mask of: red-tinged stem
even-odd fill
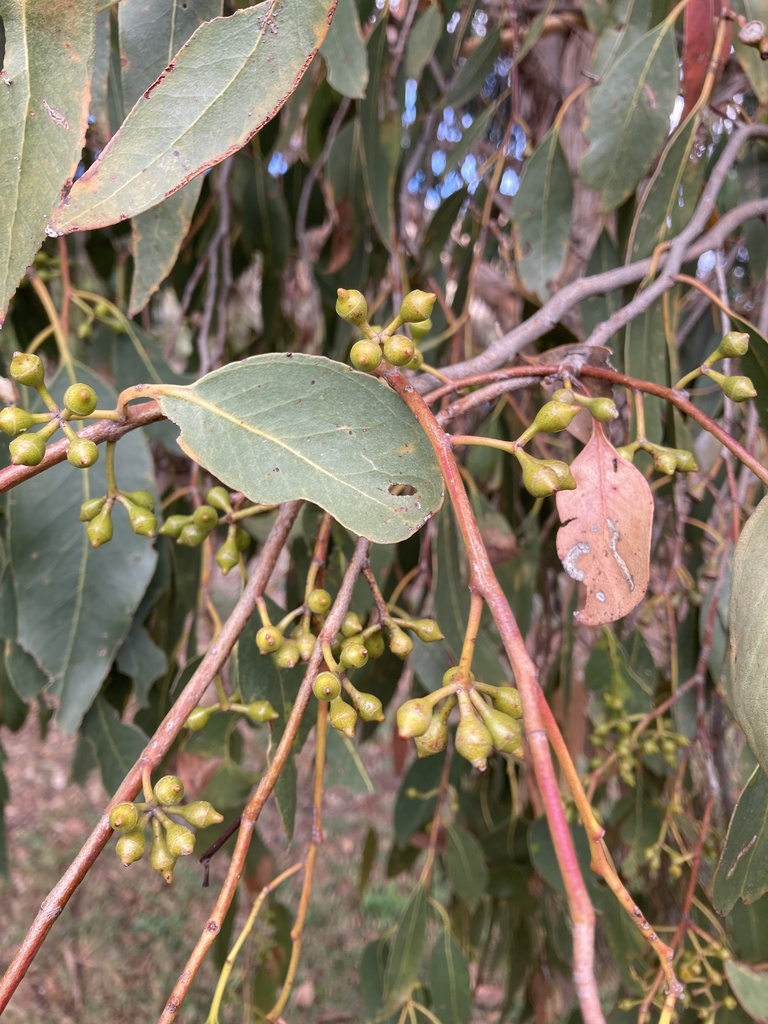
[[[381,374],[393,390],[401,396],[430,441],[437,457],[466,547],[470,571],[469,589],[471,594],[482,596],[491,611],[515,675],[516,684],[520,693],[530,758],[543,802],[565,887],[572,920],[573,956],[573,978],[585,1024],[603,1024],[604,1018],[594,971],[594,949],[595,915],[578,862],[571,834],[565,816],[540,706],[540,692],[536,667],[529,655],[514,615],[494,573],[468,499],[450,441],[421,397],[402,375],[395,371],[385,371]]]
[[[108,814],[115,804],[134,799],[141,785],[142,774],[159,764],[180,732],[186,719],[198,702],[213,678],[223,667],[253,611],[256,598],[266,588],[278,558],[301,506],[301,501],[284,504],[262,550],[258,564],[247,586],[219,635],[207,651],[198,668],[134,766],[128,773],[102,815],[98,823],[65,873],[43,901],[35,919],[0,983],[0,1015],[4,1010],[27,971],[53,925],[112,835]]]

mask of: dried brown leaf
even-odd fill
[[[556,502],[562,524],[557,537],[557,551],[566,573],[586,586],[586,604],[575,616],[580,624],[593,626],[617,620],[632,611],[644,597],[649,582],[651,529],[653,516],[653,499],[647,480],[633,465],[621,458],[606,437],[599,423],[595,422],[591,439],[570,466],[577,485],[576,490],[558,492]]]

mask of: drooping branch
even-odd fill
[[[264,592],[301,506],[300,500],[282,506],[247,585],[231,614],[183,691],[118,789],[97,824],[68,869],[43,901],[35,919],[0,983],[0,1014],[5,1007],[26,973],[54,923],[112,835],[109,819],[110,809],[118,803],[133,800],[141,786],[142,773],[158,766],[183,727],[185,720],[197,704],[213,678],[222,668],[255,608],[256,599]]]

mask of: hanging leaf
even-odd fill
[[[442,34],[444,27],[444,20],[438,4],[431,4],[423,13],[417,16],[409,33],[404,64],[405,75],[407,79],[420,80],[424,69],[432,57]]]
[[[81,735],[91,746],[100,769],[103,783],[108,793],[114,793],[145,747],[148,739],[138,728],[120,721],[116,710],[100,695],[82,720]]]
[[[726,976],[733,992],[743,1009],[756,1024],[768,1024],[768,972],[758,970],[746,964],[730,960],[726,960],[724,964]]]
[[[399,108],[390,102],[391,88],[388,78],[389,63],[386,32],[388,19],[382,18],[371,35],[368,46],[370,69],[370,84],[360,106],[361,144],[360,153],[367,198],[371,214],[382,244],[391,251],[393,246],[394,204],[394,187],[401,151],[401,125]]]
[[[745,903],[754,902],[768,890],[768,777],[759,766],[753,773],[739,797],[729,825],[725,845],[719,861],[713,884],[713,904],[722,916],[730,912],[740,897]]]
[[[590,95],[584,131],[589,147],[582,160],[580,171],[584,185],[599,192],[604,213],[613,210],[627,198],[649,169],[667,137],[670,118],[678,92],[679,70],[675,39],[675,20],[671,17],[640,38],[611,65],[600,83]]]
[[[450,824],[447,828],[446,857],[446,868],[457,895],[472,911],[486,890],[488,883],[488,871],[483,850],[477,839],[464,829]]]
[[[415,888],[399,916],[395,931],[390,942],[390,956],[384,976],[384,1000],[403,997],[416,980],[418,969],[424,952],[427,918],[427,891],[422,883]]]
[[[560,145],[558,125],[549,131],[528,161],[513,206],[517,231],[519,273],[524,285],[543,301],[548,298],[565,261],[570,232],[573,200],[573,185],[571,175]]]
[[[727,696],[730,707],[763,771],[768,772],[768,703],[765,698],[765,668],[768,637],[768,543],[768,498],[764,498],[744,526],[734,555],[729,612],[730,638],[730,679],[727,683]]]
[[[78,180],[51,220],[50,231],[61,233],[100,227],[129,218],[159,203],[196,176],[237,150],[272,119],[295,89],[326,34],[335,4],[332,0],[271,0],[202,25],[152,86],[146,90],[93,166]]]
[[[430,444],[403,402],[378,380],[322,357],[288,353],[256,356],[213,372],[190,387],[156,386],[145,389],[159,400],[163,412],[183,430],[178,441],[185,452],[224,483],[255,501],[270,504],[303,497],[325,509],[347,528],[380,544],[401,541],[419,529],[442,504],[442,478]]]
[[[343,95],[352,98],[361,98],[365,96],[368,79],[368,59],[355,0],[338,0],[337,10],[320,52],[326,64],[328,81],[332,88]]]
[[[646,593],[650,571],[650,545],[653,514],[653,498],[647,480],[636,468],[621,457],[607,439],[599,423],[595,420],[591,439],[570,466],[577,485],[576,490],[559,492],[556,497],[558,511],[562,524],[557,536],[557,551],[566,573],[586,586],[586,606],[574,615],[580,624],[592,626],[614,621],[626,615],[638,605]]]
[[[2,327],[7,306],[43,238],[50,215],[59,202],[61,188],[74,174],[80,159],[87,122],[95,32],[96,5],[92,3],[40,3],[35,0],[5,0],[0,3],[0,17],[4,31],[4,54],[0,63],[0,179],[3,191],[0,206],[0,323]]]
[[[57,720],[64,730],[75,730],[94,699],[110,669],[113,657],[131,628],[133,616],[153,574],[157,556],[150,540],[132,533],[123,508],[114,508],[114,540],[94,551],[78,521],[80,504],[87,498],[106,494],[107,484],[103,451],[97,464],[85,473],[64,462],[25,482],[9,498],[9,546],[17,606],[19,645],[34,658],[51,682],[50,692],[60,698]],[[139,430],[121,439],[117,469],[119,485],[126,490],[155,490],[154,471],[149,445]],[[76,366],[77,379],[94,387],[105,408],[114,404],[117,396],[107,383],[80,365]],[[60,398],[70,380],[63,371],[49,384],[54,397]],[[67,541],[63,544],[61,530],[67,527]]]
[[[431,1011],[442,1024],[469,1024],[471,1017],[471,995],[469,969],[461,949],[448,928],[444,928],[440,933],[433,948],[429,964],[429,983],[432,1000]]]

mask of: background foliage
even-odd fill
[[[123,389],[150,383],[169,421],[128,432],[116,447],[119,487],[152,492],[167,516],[191,513],[217,481],[266,505],[304,497],[268,596],[273,621],[301,603],[319,536],[328,531],[323,586],[337,594],[360,533],[376,541],[369,557],[379,588],[414,617],[435,616],[446,641],[416,646],[405,664],[389,653],[355,673],[355,685],[384,702],[387,722],[358,728],[357,742],[390,745],[397,794],[392,825],[374,819],[353,858],[363,891],[375,869],[408,881],[406,902],[360,955],[360,1003],[368,1020],[470,1021],[487,978],[504,986],[497,1020],[579,1020],[565,889],[539,793],[527,768],[498,755],[482,775],[450,752],[417,761],[390,729],[396,706],[410,694],[434,690],[459,658],[470,615],[467,558],[430,449],[403,402],[376,380],[356,378],[341,365],[358,334],[334,313],[338,288],[362,290],[375,321],[388,322],[411,287],[437,295],[423,357],[451,380],[527,364],[527,378],[485,377],[486,392],[446,396],[433,409],[453,433],[513,442],[542,405],[538,366],[583,366],[590,391],[615,397],[622,415],[607,431],[616,446],[635,439],[694,452],[698,472],[664,477],[646,450],[635,461],[652,486],[655,510],[648,595],[618,623],[586,628],[573,618],[583,599],[556,559],[555,503],[528,495],[516,460],[494,447],[467,448],[461,467],[481,534],[631,898],[670,947],[684,989],[677,1020],[762,1021],[768,1004],[765,817],[765,717],[757,668],[728,674],[728,632],[757,644],[764,619],[763,506],[749,525],[753,554],[732,555],[744,520],[763,498],[764,484],[722,446],[728,434],[763,464],[768,407],[768,159],[766,39],[747,46],[736,37],[747,19],[768,20],[766,0],[735,0],[728,20],[718,0],[545,3],[380,3],[324,0],[276,0],[255,6],[214,0],[124,0],[110,4],[0,0],[0,316],[0,354],[6,369],[15,350],[41,353],[55,399],[74,378],[92,384],[107,410]],[[4,729],[19,730],[29,710],[79,736],[71,774],[81,782],[94,770],[114,793],[209,650],[237,597],[214,562],[224,531],[195,548],[135,535],[118,509],[113,542],[93,551],[77,519],[82,501],[106,493],[104,459],[85,474],[65,464],[59,447],[39,474],[3,463],[0,715]],[[271,761],[305,669],[280,669],[256,652],[254,614],[222,676],[244,702],[269,699],[280,717],[258,727],[218,714],[203,732],[182,731],[163,765],[179,772],[205,758],[198,791],[233,821]],[[607,886],[591,875],[586,838],[566,794],[574,841],[598,920],[595,975],[607,1020],[670,1019],[657,960]],[[269,934],[224,1010],[245,1005],[254,1020],[274,1007],[290,957],[297,893],[289,888],[269,903]],[[664,391],[701,365],[730,327],[750,335],[742,366],[758,394],[738,407],[705,375],[690,384],[692,408]],[[307,715],[274,792],[285,835],[257,833],[248,868],[313,840],[293,830],[313,715]],[[215,434],[198,404],[247,387],[251,370],[270,395],[250,397],[248,422]],[[489,685],[511,681],[497,626],[482,617],[472,668]],[[589,437],[589,422],[534,444],[536,456],[571,461]],[[311,469],[267,485],[270,463],[306,435]],[[252,539],[244,574],[281,513],[271,509],[241,521]],[[652,386],[642,405],[598,376],[611,367]],[[342,769],[356,753],[331,732],[329,771]],[[347,598],[364,621],[375,605],[361,582]],[[5,380],[4,399],[25,406],[30,392]],[[748,726],[753,755],[725,704]],[[424,373],[413,384],[423,394],[437,383]],[[324,416],[337,432],[324,448]],[[235,924],[228,917],[219,963]],[[412,443],[406,474],[398,453]]]

